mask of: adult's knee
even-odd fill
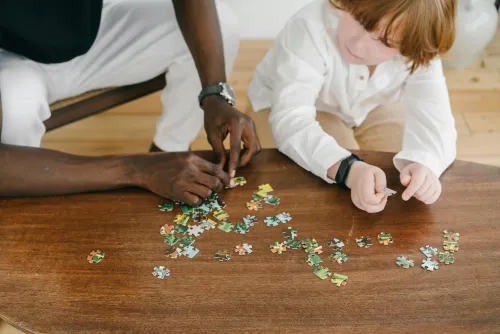
[[[45,127],[43,121],[50,117],[50,109],[48,103],[47,88],[42,76],[37,70],[29,67],[15,66],[13,67],[3,68],[0,72],[0,86],[2,109],[2,130],[1,137],[2,143],[23,146],[39,146],[43,135],[45,132]]]

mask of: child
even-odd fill
[[[383,0],[316,0],[304,8],[289,21],[270,51],[258,66],[249,89],[249,97],[255,111],[271,107],[270,120],[273,136],[279,149],[301,166],[330,183],[336,182],[351,189],[352,202],[360,209],[371,213],[383,211],[388,200],[383,191],[386,187],[386,176],[381,169],[363,162],[346,149],[360,149],[399,152],[394,158],[395,167],[401,172],[400,181],[406,188],[401,198],[406,201],[413,197],[427,204],[433,204],[441,194],[440,176],[456,158],[456,131],[440,57],[452,47],[455,30],[456,0]]]

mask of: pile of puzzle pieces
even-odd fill
[[[421,247],[420,250],[425,256],[421,264],[421,268],[431,272],[439,269],[439,263],[443,263],[446,265],[454,263],[455,258],[454,253],[458,251],[459,247],[458,242],[460,236],[459,232],[444,230],[442,235],[445,239],[443,242],[443,251],[438,253],[438,249],[428,245]],[[407,269],[414,266],[414,260],[410,260],[408,256],[399,256],[396,263],[400,267]]]

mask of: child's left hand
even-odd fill
[[[403,186],[408,188],[403,192],[402,197],[403,201],[407,201],[412,197],[414,197],[426,204],[430,205],[437,201],[442,191],[442,187],[439,178],[427,167],[418,163],[412,163],[405,167],[401,173],[400,180]]]

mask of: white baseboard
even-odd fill
[[[301,8],[313,0],[222,0],[226,3],[233,9],[238,16],[240,21],[240,27],[242,30],[242,39],[274,39],[277,34],[282,30],[287,20]]]

